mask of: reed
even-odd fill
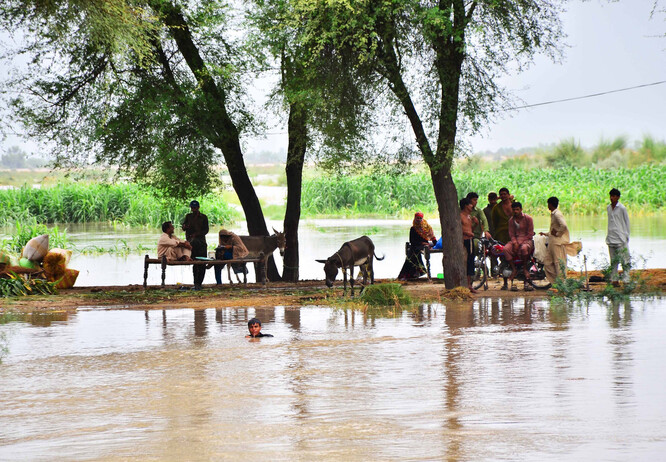
[[[158,227],[164,221],[180,222],[189,211],[188,204],[164,200],[151,190],[131,184],[79,183],[72,182],[44,188],[34,188],[26,186],[16,189],[0,190],[0,209],[4,211],[0,219],[0,225],[8,225],[30,221],[41,223],[64,223],[115,222],[133,226],[145,226]],[[240,215],[215,193],[199,199],[210,222],[218,224],[233,222]]]

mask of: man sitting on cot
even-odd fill
[[[191,261],[191,251],[192,247],[190,243],[184,240],[177,238],[174,234],[174,227],[172,221],[166,221],[162,225],[163,234],[160,236],[157,247],[157,254],[159,259],[165,254],[168,261]]]

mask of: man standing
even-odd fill
[[[519,201],[512,204],[512,212],[513,216],[509,219],[508,226],[508,231],[510,239],[504,248],[504,254],[507,261],[511,264],[512,272],[510,278],[513,291],[518,290],[513,283],[517,270],[514,261],[517,256],[522,260],[525,279],[524,291],[533,291],[530,280],[528,264],[534,249],[534,243],[533,239],[534,233],[534,227],[533,220],[529,215],[522,213],[522,205]]]
[[[576,245],[570,243],[570,237],[568,228],[566,222],[562,213],[558,207],[560,201],[554,196],[547,199],[548,208],[551,213],[550,228],[548,233],[538,233],[544,236],[548,236],[548,242],[545,260],[544,261],[544,268],[548,282],[554,283],[562,268],[565,269],[561,277],[566,278],[566,272],[567,254],[575,255],[580,251],[580,246]]]
[[[500,202],[496,204],[492,211],[493,234],[494,238],[503,243],[507,243],[509,240],[508,222],[512,215],[512,196],[507,188],[503,187],[499,191]]]
[[[187,214],[181,228],[186,232],[186,238],[192,247],[191,255],[193,260],[197,257],[207,257],[207,248],[206,235],[209,230],[208,219],[206,215],[200,213],[200,206],[198,201],[194,200],[190,202],[191,213]],[[205,265],[193,265],[193,275],[194,283],[193,290],[201,290],[202,285],[205,275],[206,268]]]
[[[488,230],[493,237],[494,235],[494,229],[491,214],[492,214],[492,210],[497,203],[498,197],[495,192],[490,192],[487,197],[488,201],[488,205],[483,209],[485,215],[489,226]]]
[[[618,189],[614,188],[609,191],[610,199],[610,203],[607,208],[608,218],[608,225],[606,241],[609,249],[611,272],[611,281],[614,286],[618,286],[618,263],[622,263],[623,273],[623,281],[629,281],[630,260],[629,247],[628,247],[630,232],[630,227],[628,214],[626,208],[619,201],[621,193]]]
[[[488,226],[488,230],[491,236],[495,237],[495,230],[493,225],[492,216],[492,210],[498,201],[498,195],[494,192],[490,192],[487,197],[488,201],[488,205],[483,209],[483,211],[487,219]],[[490,271],[491,277],[497,275],[493,273],[494,269],[498,267],[498,258],[491,254],[490,257]]]
[[[472,279],[475,273],[474,262],[473,241],[474,235],[472,231],[474,221],[471,216],[472,208],[471,202],[467,197],[460,200],[462,234],[463,244],[467,252],[466,267],[466,271],[469,290],[473,293],[477,292],[472,285]]]
[[[475,239],[479,239],[484,235],[488,238],[492,237],[488,231],[488,224],[486,216],[483,210],[477,208],[478,200],[479,195],[475,192],[469,192],[466,197],[469,201],[472,207],[470,214],[472,218],[473,224],[473,233]]]

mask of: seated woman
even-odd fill
[[[414,217],[413,224],[410,230],[410,235],[409,240],[410,244],[410,248],[404,264],[397,278],[403,280],[417,278],[426,273],[425,272],[424,266],[421,255],[421,251],[426,247],[432,247],[437,241],[434,232],[432,228],[423,217],[423,212],[417,212]]]
[[[250,253],[238,235],[225,229],[221,229],[219,232],[219,244],[216,250],[215,258],[218,260],[239,259],[245,257]],[[217,285],[222,283],[221,276],[221,271],[225,264],[217,264],[213,266]],[[231,264],[235,274],[245,273],[246,269],[244,264]]]
[[[172,221],[167,221],[162,224],[163,233],[158,240],[157,251],[158,258],[160,258],[165,254],[168,261],[191,261],[191,251],[192,247],[190,243],[174,236],[174,227]]]

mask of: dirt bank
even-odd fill
[[[226,284],[221,286],[206,285],[202,291],[190,291],[189,287],[169,286],[162,288],[158,286],[150,286],[146,289],[139,285],[122,286],[82,287],[59,291],[59,295],[47,296],[35,296],[4,299],[0,297],[0,312],[11,311],[25,312],[74,311],[78,308],[88,306],[144,310],[148,309],[189,308],[201,309],[217,307],[276,306],[296,306],[318,304],[327,304],[342,297],[342,290],[340,281],[333,289],[328,289],[321,280],[310,280],[297,283],[270,282],[265,288],[258,284],[248,284],[247,287]],[[443,301],[451,297],[440,281],[427,282],[426,278],[414,281],[400,283],[416,302]],[[538,290],[524,293],[522,283],[517,284],[521,290],[517,292],[501,291],[501,280],[490,280],[488,291],[480,290],[478,294],[468,297],[520,297],[539,298],[549,296],[546,292]],[[651,269],[638,272],[650,289],[662,292],[666,291],[666,269]],[[605,287],[605,283],[590,283],[591,290],[600,290]],[[375,281],[379,283],[396,281],[387,279]],[[578,273],[570,272],[570,277],[580,277]],[[600,276],[599,272],[591,272],[590,276],[595,275]]]

